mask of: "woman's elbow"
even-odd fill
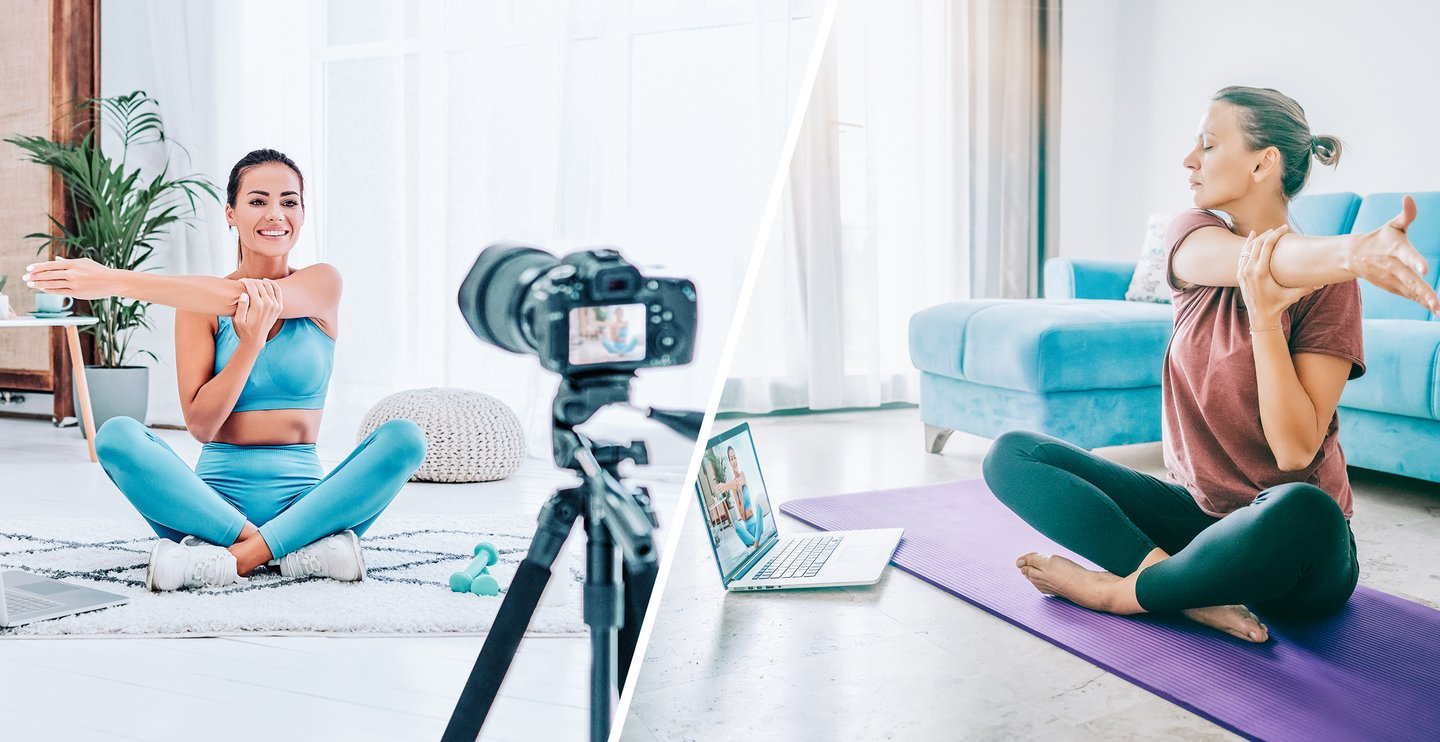
[[[1291,472],[1303,470],[1312,464],[1318,452],[1318,448],[1300,449],[1285,451],[1276,451],[1275,455],[1278,468],[1284,472]]]
[[[218,432],[218,426],[193,418],[189,415],[184,416],[187,430],[196,441],[203,444],[212,442]]]

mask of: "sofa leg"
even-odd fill
[[[925,423],[924,428],[925,442],[928,452],[934,454],[940,454],[950,436],[954,431],[950,429],[943,428]]]

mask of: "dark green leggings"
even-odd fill
[[[1310,484],[1293,483],[1267,488],[1249,505],[1218,519],[1203,513],[1185,488],[1141,473],[1050,436],[1027,432],[1009,432],[998,437],[983,464],[986,484],[1004,504],[1044,535],[1116,575],[1129,576],[1155,547],[1172,556],[1142,571],[1136,583],[1137,600],[1148,611],[1173,611],[1206,606],[1242,604],[1276,616],[1301,617],[1322,615],[1342,608],[1356,586],[1359,572],[1353,535],[1336,502],[1322,490]]]

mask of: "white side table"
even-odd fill
[[[78,397],[79,404],[91,461],[97,462],[94,439],[95,433],[87,381],[78,336],[78,327],[96,324],[98,319],[92,316],[73,316],[53,318],[40,318],[23,315],[16,319],[0,319],[0,329],[18,327],[63,327],[66,335]]]

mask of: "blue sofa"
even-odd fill
[[[960,301],[929,308],[912,316],[909,329],[910,358],[921,373],[921,412],[928,450],[938,454],[954,429],[993,438],[1013,428],[1047,433],[1089,448],[1160,440],[1160,372],[1173,321],[1170,305],[1123,301],[1135,266],[1134,262],[1057,259],[1046,262],[1044,279],[1045,299]],[[1440,323],[1422,307],[1361,282],[1367,374],[1348,383],[1341,401],[1341,444],[1351,465],[1440,482]],[[1367,232],[1378,227],[1399,212],[1402,194],[1376,194],[1365,197],[1344,193],[1301,197],[1292,203],[1291,219],[1303,233],[1317,235]],[[1430,264],[1427,280],[1434,286],[1440,273],[1440,192],[1414,194],[1419,214],[1409,230],[1410,239]]]

